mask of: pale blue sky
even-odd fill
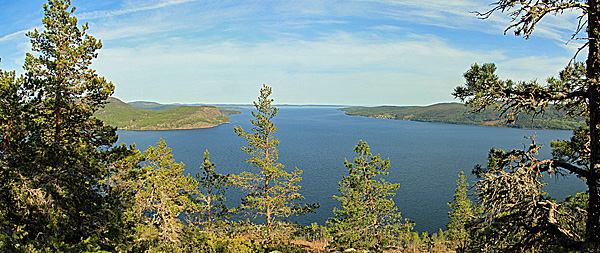
[[[474,63],[495,62],[502,78],[543,80],[561,70],[573,55],[581,42],[576,41],[566,44],[576,26],[578,13],[565,13],[560,16],[547,16],[529,40],[502,33],[510,20],[500,12],[487,20],[481,20],[471,11],[487,11],[494,0],[357,0],[333,1],[327,0],[281,1],[175,0],[71,0],[81,24],[90,23],[89,33],[102,41],[103,47],[93,65],[98,72],[116,85],[115,96],[127,102],[142,100],[172,103],[252,103],[263,83],[273,87],[275,103],[303,104],[384,105],[424,105],[455,100],[450,94],[456,86],[463,84],[462,74]],[[26,31],[41,27],[44,0],[0,0],[0,69],[21,71],[25,53],[29,51],[29,39],[24,35]]]

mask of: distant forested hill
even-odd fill
[[[229,123],[230,119],[217,108],[213,106],[187,106],[183,105],[167,108],[173,105],[165,105],[149,102],[138,102],[137,107],[142,103],[148,103],[140,106],[144,106],[150,110],[137,108],[118,99],[114,98],[109,98],[109,103],[102,109],[96,112],[95,116],[107,123],[120,129],[135,130],[164,130],[183,129],[204,128],[216,126],[225,123]]]
[[[578,119],[574,120],[566,117],[565,113],[558,111],[553,107],[548,108],[544,114],[533,117],[531,115],[521,114],[516,122],[512,124],[508,124],[499,118],[499,112],[490,109],[479,113],[471,113],[471,108],[459,103],[442,103],[429,106],[410,106],[406,107],[392,106],[366,107],[350,107],[341,109],[348,115],[401,120],[407,120],[429,122],[468,125],[479,125],[503,127],[509,127],[535,129],[548,129],[571,130],[586,123],[583,119]]]
[[[148,110],[163,111],[175,108],[179,105],[171,104],[162,104],[154,102],[142,101],[134,101],[136,102],[132,102],[126,103],[138,109]]]
[[[144,101],[134,101],[136,102],[132,102],[126,103],[136,108],[141,109],[148,110],[163,111],[172,109],[177,107],[181,105],[173,104],[162,104],[154,102]],[[241,112],[236,110],[237,109],[242,109],[242,108],[235,106],[217,106],[217,107],[222,114],[227,115],[232,115],[241,114]]]

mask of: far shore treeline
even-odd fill
[[[490,108],[484,112],[474,113],[471,108],[459,103],[441,103],[428,106],[381,106],[371,107],[359,106],[339,108],[348,115],[386,119],[420,121],[425,122],[466,125],[471,125],[533,129],[569,130],[585,125],[585,119],[581,117],[569,118],[564,111],[557,110],[555,106],[550,107],[539,115],[532,115],[523,113],[512,123],[508,123],[506,119],[502,119],[499,112]],[[228,115],[233,115],[241,113],[234,109],[229,109],[231,105],[227,107],[163,104],[152,102],[134,102],[126,103],[114,98],[109,98],[108,103],[104,108],[98,110],[94,115],[109,125],[125,130],[170,130],[200,128],[213,127],[225,123],[229,123]]]
[[[388,106],[366,107],[349,107],[340,109],[348,115],[387,119],[419,121],[426,122],[466,125],[472,125],[502,127],[508,127],[530,129],[540,129],[571,130],[585,125],[585,117],[567,117],[567,113],[561,110],[557,110],[556,106],[550,106],[543,112],[537,115],[533,115],[525,113],[521,113],[514,122],[508,124],[507,120],[502,118],[500,112],[494,110],[492,106],[481,112],[473,112],[473,109],[463,104],[457,103],[441,103],[428,106]]]
[[[508,29],[528,39],[545,15],[577,10],[582,13],[575,34],[585,30],[588,54],[585,62],[572,61],[556,76],[539,83],[536,79],[525,82],[499,78],[494,63],[474,64],[463,74],[466,83],[455,88],[453,95],[467,105],[445,104],[426,107],[346,108],[349,114],[398,119],[491,125],[520,124],[525,127],[569,129],[574,133],[570,139],[551,141],[552,159],[538,160],[540,146],[534,137],[529,137],[530,145],[516,150],[489,149],[487,163],[472,168],[477,180],[471,185],[462,172],[458,176],[447,227],[419,234],[413,231],[414,222],[404,218],[392,198],[400,185],[386,180],[390,160],[371,153],[370,145],[359,139],[353,148],[354,154],[342,163],[347,170],[338,184],[338,193],[331,197],[340,202],[325,224],[300,225],[289,221],[289,216],[300,216],[312,212],[321,206],[300,194],[303,172],[301,168],[290,168],[278,162],[280,142],[274,122],[279,109],[273,103],[271,87],[263,84],[253,105],[250,130],[234,125],[231,130],[246,142],[241,148],[251,169],[238,174],[222,175],[206,149],[199,174],[184,174],[185,165],[174,161],[172,151],[164,140],[141,151],[135,145],[117,144],[117,129],[162,129],[208,127],[230,121],[224,113],[212,106],[180,106],[155,110],[140,109],[112,98],[116,86],[90,68],[103,44],[88,33],[88,23],[80,26],[69,0],[49,0],[44,6],[43,29],[28,32],[32,52],[26,54],[23,74],[0,69],[0,243],[0,252],[436,252],[600,252],[600,53],[600,3],[595,1],[534,0],[501,0],[493,3],[490,11],[476,14],[485,19],[500,11],[512,17]],[[554,199],[543,190],[543,177],[557,177],[573,173],[588,185],[588,190],[562,200]],[[228,191],[244,191],[238,207],[227,207]],[[471,187],[474,196],[468,199],[467,192]],[[149,103],[137,106],[157,107]],[[467,109],[477,113],[466,114]]]

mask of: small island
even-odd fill
[[[109,125],[116,127],[121,130],[173,130],[188,129],[207,128],[231,122],[227,115],[239,113],[228,109],[225,113],[214,106],[198,106],[176,105],[164,105],[152,102],[134,102],[131,104],[126,103],[116,98],[111,97],[103,109],[98,110],[94,115]]]

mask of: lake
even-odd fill
[[[447,203],[452,201],[458,173],[463,170],[468,175],[471,186],[475,177],[469,174],[476,164],[485,164],[488,152],[492,147],[507,150],[529,146],[530,142],[523,137],[537,135],[538,143],[545,145],[539,158],[551,158],[549,141],[557,139],[569,139],[572,131],[542,130],[532,130],[443,124],[379,119],[349,116],[333,107],[282,107],[274,121],[278,129],[276,136],[281,142],[279,149],[279,160],[290,172],[296,167],[304,171],[301,192],[308,202],[319,202],[321,206],[315,213],[290,219],[303,224],[318,223],[324,226],[328,217],[333,216],[333,207],[339,207],[338,201],[332,200],[332,195],[337,194],[338,183],[347,172],[343,162],[345,157],[351,162],[355,156],[353,149],[360,139],[366,141],[374,154],[380,154],[382,158],[389,158],[391,163],[386,180],[400,185],[394,200],[403,217],[415,221],[415,231],[437,232],[438,228],[444,229],[449,220],[447,214],[449,210]],[[175,160],[184,162],[186,173],[193,175],[199,172],[204,150],[209,149],[211,162],[215,163],[217,172],[222,174],[239,173],[246,170],[253,171],[253,167],[243,161],[250,157],[240,149],[247,143],[234,133],[233,126],[241,126],[248,131],[251,127],[251,110],[243,109],[242,114],[230,116],[232,123],[205,129],[162,131],[118,131],[120,143],[135,144],[142,151],[162,138],[172,150]],[[545,189],[554,198],[561,200],[565,197],[587,189],[584,183],[573,175],[566,178],[546,178],[548,185]],[[245,194],[238,189],[229,188],[227,206],[236,206]]]

